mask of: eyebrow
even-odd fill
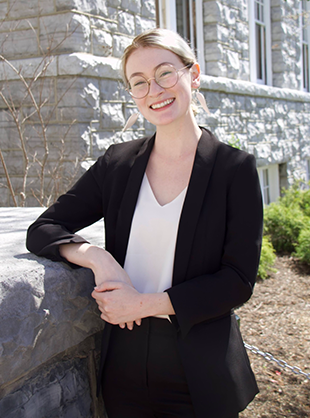
[[[154,74],[158,68],[162,65],[168,64],[169,65],[175,66],[176,65],[170,62],[163,62],[159,64],[155,67],[154,68]],[[144,73],[142,72],[136,72],[132,74],[131,75],[128,79],[129,81],[132,77],[140,75],[143,76],[144,76]]]

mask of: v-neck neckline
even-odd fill
[[[182,198],[185,194],[187,190],[188,186],[187,186],[172,200],[162,205],[159,203],[155,195],[148,178],[146,172],[144,175],[148,188],[153,199],[160,208],[164,208],[167,207],[172,204],[176,201],[182,196]]]

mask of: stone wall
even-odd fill
[[[68,188],[82,172],[81,164],[86,167],[105,150],[109,143],[120,140],[120,132],[125,120],[132,110],[132,105],[127,106],[128,97],[120,80],[119,58],[132,37],[145,30],[155,26],[155,0],[141,1],[116,0],[112,1],[74,0],[38,1],[0,0],[0,53],[7,61],[0,60],[0,101],[0,147],[10,175],[18,204],[23,204],[24,191],[26,195],[25,206],[47,205]],[[0,162],[0,206],[9,206],[14,203],[8,189],[3,166]],[[27,188],[23,190],[25,172],[27,176]],[[43,186],[45,198],[41,199]]]
[[[249,44],[249,17],[248,2],[244,0],[204,0],[204,30],[206,65],[206,74],[240,80],[250,81],[250,68],[249,61],[250,57]],[[299,20],[300,16],[300,0],[270,0],[271,14],[271,43],[273,86],[282,88],[301,89],[301,46],[300,39],[301,33]]]
[[[305,179],[306,172],[305,159],[310,157],[310,98],[309,94],[289,89],[282,89],[245,82],[229,80],[220,77],[216,78],[204,76],[202,80],[202,91],[205,95],[211,115],[207,116],[201,108],[197,117],[200,124],[209,127],[221,141],[228,143],[238,142],[241,148],[255,155],[258,167],[273,164],[280,164],[287,163],[287,180],[290,185],[297,179]]]
[[[156,24],[155,0],[142,1],[114,0],[56,0],[52,2],[45,0],[0,0],[0,16],[6,16],[0,27],[0,51],[17,71],[6,62],[0,61],[0,91],[9,102],[0,98],[0,147],[10,175],[18,204],[28,206],[47,205],[68,188],[95,159],[104,152],[111,143],[133,139],[153,132],[155,128],[140,116],[133,128],[122,135],[121,131],[126,120],[136,107],[121,82],[119,69],[121,53],[134,36]],[[249,83],[249,35],[248,4],[247,0],[203,0],[206,74],[202,76],[202,91],[206,96],[212,116],[198,115],[199,122],[215,131],[220,139],[227,142],[233,137],[240,140],[243,148],[253,152],[258,158],[258,165],[287,163],[289,179],[306,177],[305,159],[309,157],[309,96],[299,91],[301,81],[299,31],[297,23],[299,0],[271,0],[273,88]],[[0,162],[0,206],[12,206],[13,201],[7,185],[4,168]],[[11,98],[14,103],[15,121],[9,108]],[[31,85],[32,98],[25,86],[24,80]],[[36,78],[41,70],[43,78]],[[23,149],[20,139],[22,135],[24,139]]]
[[[212,0],[210,1],[204,1],[204,35],[205,43],[206,73],[207,75],[250,81],[249,51],[249,33],[248,10],[247,0],[226,0],[218,1]]]
[[[96,303],[90,296],[94,285],[93,274],[87,269],[73,270],[62,263],[53,262],[28,253],[24,245],[27,228],[43,210],[36,208],[2,208],[0,212],[0,250],[1,254],[0,283],[0,416],[7,418],[92,418],[104,418],[104,410],[102,400],[96,398],[96,374],[100,349],[101,331],[104,325],[100,318]],[[103,246],[103,223],[100,222],[82,231],[83,236],[95,244]]]
[[[300,38],[301,36],[299,17],[300,19],[300,0],[280,1],[282,0],[271,0],[272,39],[272,58],[273,86],[278,87],[296,89],[301,89],[302,84],[301,54],[302,54]]]

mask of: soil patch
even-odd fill
[[[310,374],[310,267],[302,265],[293,258],[288,256],[278,256],[275,265],[277,272],[271,274],[270,278],[257,283],[252,297],[249,302],[236,311],[240,318],[240,326],[244,341],[248,344],[257,347],[262,351],[272,354],[275,358],[286,361],[290,366],[298,366],[304,373]],[[240,418],[270,418],[289,417],[310,418],[310,380],[299,374],[295,374],[286,368],[281,368],[274,362],[267,361],[261,356],[247,350],[260,389],[260,393],[244,412],[240,413]]]

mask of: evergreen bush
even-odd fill
[[[287,207],[288,196],[287,195],[275,202],[265,208],[264,221],[264,235],[270,235],[272,244],[274,248],[277,252],[287,252],[292,253],[298,243],[298,238],[301,231],[307,223],[307,219],[298,203],[292,201]]]
[[[298,241],[298,245],[296,246],[296,250],[294,254],[293,255],[300,259],[300,261],[310,264],[310,224],[309,226],[301,231],[299,237]]]
[[[262,244],[261,255],[259,267],[257,276],[264,280],[267,278],[270,272],[274,272],[277,270],[273,267],[276,257],[275,251],[269,237],[269,236],[264,235],[263,237]]]

